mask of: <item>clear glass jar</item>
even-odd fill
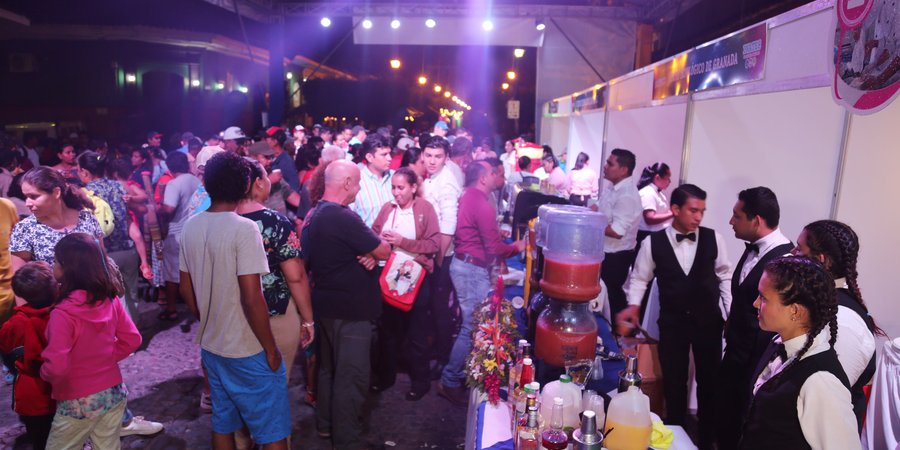
[[[576,303],[557,300],[551,298],[547,306],[537,319],[535,338],[535,356],[543,360],[545,364],[562,367],[569,363],[581,360],[590,360],[594,359],[597,334],[597,325],[588,303]]]

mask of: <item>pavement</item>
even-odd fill
[[[140,327],[145,342],[137,352],[119,364],[129,391],[128,405],[134,414],[164,424],[164,431],[154,436],[130,436],[122,439],[122,449],[183,450],[211,449],[211,414],[200,414],[199,401],[202,384],[199,347],[193,342],[199,323],[187,320],[188,314],[181,308],[181,322],[157,322],[158,305],[144,302],[140,307],[141,314]],[[427,395],[417,402],[405,401],[404,396],[410,382],[405,374],[399,374],[395,386],[379,394],[371,394],[367,402],[368,419],[367,440],[388,449],[460,449],[464,447],[466,409],[450,403],[436,394],[436,383]],[[332,449],[330,440],[317,437],[314,425],[314,409],[304,401],[305,387],[303,359],[299,354],[289,384],[293,424],[291,449],[319,450]],[[0,449],[31,449],[24,428],[11,408],[11,385],[0,382]]]

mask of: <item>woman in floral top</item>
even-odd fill
[[[304,264],[300,258],[300,241],[293,224],[288,218],[263,206],[272,186],[266,172],[258,161],[250,159],[253,170],[251,177],[251,188],[246,198],[238,205],[236,213],[256,222],[260,230],[267,255],[270,273],[262,276],[262,285],[270,316],[270,324],[278,347],[284,359],[285,367],[289,376],[300,343],[304,348],[311,343],[314,337],[313,314],[311,305],[309,285]]]

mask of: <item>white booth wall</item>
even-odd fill
[[[602,167],[602,163],[598,164],[603,159],[604,112],[600,111],[572,115],[569,119],[570,126],[566,157],[567,157],[567,167],[573,167],[579,152],[584,152],[589,156],[590,161],[589,165],[599,174]]]

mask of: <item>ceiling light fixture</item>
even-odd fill
[[[486,31],[491,31],[494,27],[494,25],[492,21],[490,20],[484,20],[482,24],[482,28]]]
[[[521,48],[516,48],[513,53],[516,58],[521,58],[523,57],[525,53],[525,49]]]
[[[390,24],[391,28],[396,29],[398,29],[400,26],[401,25],[400,20],[396,19],[393,19]]]
[[[330,18],[326,17],[324,17],[320,20],[320,24],[324,27],[327,28],[331,26],[332,23]]]
[[[367,29],[371,29],[373,25],[372,21],[369,19],[367,18],[363,20],[362,23],[363,28]]]
[[[539,31],[543,31],[546,27],[546,25],[543,19],[537,19],[535,25],[536,30]]]
[[[436,21],[433,19],[430,18],[425,21],[425,23],[426,27],[430,28],[434,28],[436,25]]]
[[[401,62],[400,60],[395,58],[390,60],[390,67],[393,69],[399,69],[401,66]]]

